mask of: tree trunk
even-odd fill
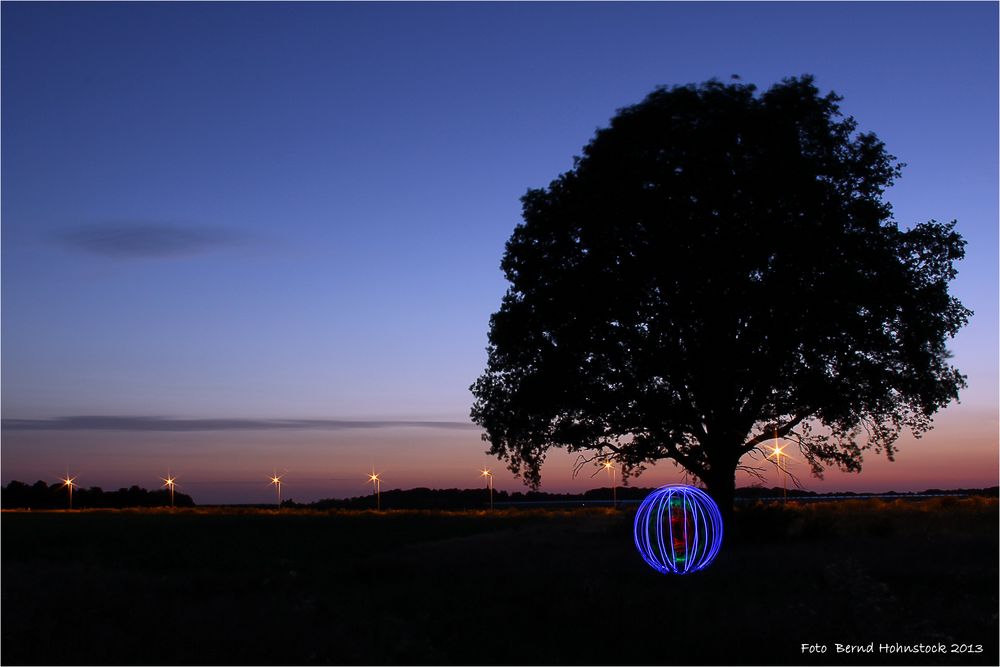
[[[735,475],[736,465],[729,467],[721,467],[713,466],[714,470],[703,479],[709,494],[717,503],[724,522],[724,530],[729,529],[732,524],[735,495]]]

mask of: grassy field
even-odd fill
[[[2,519],[2,663],[7,664],[625,664],[998,664],[998,516],[996,499],[938,499],[926,501],[874,501],[756,506],[739,510],[717,561],[703,573],[682,577],[659,575],[641,561],[631,541],[632,510],[449,512],[268,512],[176,511],[4,512]],[[982,653],[878,654],[879,643],[967,645],[982,645]],[[874,641],[875,655],[836,653],[836,644],[866,645]],[[802,653],[801,644],[827,645],[826,653]]]

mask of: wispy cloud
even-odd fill
[[[62,231],[53,237],[55,243],[69,249],[115,259],[151,259],[181,257],[202,253],[241,242],[244,238],[239,234],[222,228],[178,225],[137,221],[133,222],[113,222],[84,225]]]
[[[2,430],[34,431],[41,430],[72,431],[145,431],[171,432],[196,431],[263,430],[303,430],[307,429],[324,430],[404,428],[429,428],[459,430],[479,430],[478,426],[468,422],[454,421],[361,420],[311,419],[239,419],[229,418],[181,419],[157,416],[69,416],[46,419],[2,419]]]

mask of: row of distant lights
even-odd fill
[[[378,473],[375,472],[373,467],[371,474],[368,477],[366,481],[373,484],[373,490],[377,497],[380,506],[380,491],[381,479]],[[281,492],[282,476],[273,473],[270,479],[270,483],[276,486],[276,490],[278,497],[278,505],[280,508],[281,502]]]
[[[170,503],[172,508],[174,505],[174,491],[177,484],[177,478],[168,473],[168,477],[159,479],[164,481],[163,487],[169,489],[170,493]],[[64,487],[68,489],[70,510],[72,508],[72,497],[73,489],[79,485],[75,483],[76,477],[70,477],[67,472],[66,477],[61,479]],[[282,476],[272,472],[270,479],[270,484],[275,486],[278,499],[279,508],[281,504],[281,494]],[[373,487],[377,496],[380,494],[381,477],[373,470],[367,481],[373,483]]]
[[[365,482],[373,484],[373,492],[376,496],[378,509],[380,509],[380,494],[381,480],[380,473],[376,473],[374,467]],[[172,508],[174,504],[174,491],[178,479],[168,473],[168,477],[160,478],[164,483],[162,488],[169,488]],[[276,487],[279,508],[282,502],[281,489],[283,476],[273,472],[269,479],[270,484]],[[68,489],[70,510],[72,508],[72,497],[73,489],[79,485],[75,483],[76,477],[70,477],[67,472],[66,477],[62,478],[63,486]],[[481,478],[486,476],[492,505],[493,473],[485,467],[480,473]]]
[[[168,488],[170,493],[170,504],[172,508],[174,505],[174,492],[177,478],[172,476],[168,472],[168,477],[159,479],[164,481],[163,487]],[[77,477],[70,477],[67,472],[66,477],[62,478],[63,486],[68,489],[69,497],[69,506],[72,510],[72,497],[73,489],[79,485],[74,482]]]
[[[376,496],[377,509],[380,509],[380,489],[382,480],[373,468],[366,481],[373,484],[373,492]],[[783,453],[784,446],[778,446],[776,433],[776,443],[768,458],[776,457],[778,467],[784,474],[784,469],[781,464],[782,457],[789,458],[789,455]],[[486,478],[490,496],[490,506],[493,507],[493,474],[487,467],[480,471],[480,477]],[[169,488],[172,508],[174,504],[174,491],[177,479],[168,473],[168,477],[159,479],[164,481],[163,488]],[[270,479],[270,484],[275,486],[277,495],[279,509],[281,504],[281,494],[282,476],[272,472]],[[69,477],[68,473],[62,480],[63,486],[68,488],[70,508],[72,508],[72,496],[73,488],[78,486],[75,482],[76,477]],[[612,481],[613,496],[615,493],[614,474],[615,466],[612,460],[605,460],[602,464],[602,469],[608,471]]]

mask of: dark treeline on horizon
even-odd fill
[[[83,488],[79,487],[73,489],[73,509],[149,507],[170,506],[170,493],[165,489],[151,491],[135,485],[115,491],[105,491],[99,487]],[[0,505],[5,509],[66,509],[68,505],[68,490],[64,484],[58,483],[50,485],[40,480],[31,485],[13,479],[0,490]],[[189,495],[174,491],[174,505],[178,507],[192,507],[196,504]]]
[[[422,487],[406,490],[397,489],[381,492],[381,509],[442,509],[446,510],[481,509],[489,506],[489,494],[485,489],[433,489]],[[582,493],[551,493],[538,491],[512,492],[494,490],[492,503],[496,506],[524,503],[558,503],[581,502],[611,504],[612,491],[608,486],[589,490]],[[324,499],[311,503],[297,503],[292,499],[285,501],[282,506],[316,509],[375,509],[376,501],[373,495],[341,499]],[[1000,490],[997,486],[983,489],[930,489],[920,492],[897,493],[892,491],[882,495],[906,497],[916,495],[968,495],[997,496]],[[737,499],[749,499],[782,497],[783,491],[781,487],[752,486],[738,488],[736,494]],[[617,487],[616,492],[617,500],[631,503],[643,500],[655,487]],[[865,496],[873,494],[852,492],[821,493],[796,489],[787,489],[788,498],[822,498],[828,496]]]
[[[381,492],[381,509],[465,510],[489,508],[489,495],[487,489],[435,489],[419,487],[407,490],[397,489]],[[76,488],[73,493],[73,509],[148,507],[170,506],[169,493],[166,489],[149,491],[135,485],[106,493],[100,487]],[[68,505],[68,492],[63,484],[47,484],[41,480],[32,485],[14,480],[0,490],[0,505],[5,509],[65,509]],[[608,486],[579,493],[554,493],[538,491],[510,492],[494,489],[493,502],[495,506],[537,503],[611,503],[612,491]],[[904,497],[918,495],[998,496],[1000,487],[978,489],[929,489],[919,492],[872,494],[847,491],[823,493],[798,489],[787,489],[787,498],[814,498],[876,495]],[[364,510],[375,509],[376,501],[374,495],[338,499],[330,498],[308,503],[299,503],[292,499],[285,500],[281,506],[291,508]],[[746,500],[781,497],[784,491],[781,487],[752,486],[737,488],[736,498]],[[618,502],[633,503],[642,500],[654,487],[618,487],[615,492]],[[174,503],[176,507],[192,507],[196,505],[191,496],[176,491]],[[251,504],[251,506],[274,507],[273,503]]]
[[[388,509],[480,509],[489,506],[489,492],[484,488],[464,489],[434,489],[419,487],[407,490],[397,489],[381,492],[381,508]],[[592,501],[611,501],[611,488],[597,488],[581,493],[552,493],[536,491],[514,492],[494,490],[493,495],[494,505],[525,502]],[[323,499],[312,503],[302,504],[288,503],[292,506],[307,507],[317,509],[375,509],[375,496],[370,495],[343,499]],[[618,500],[641,499],[650,492],[650,488],[621,487],[617,489]]]

